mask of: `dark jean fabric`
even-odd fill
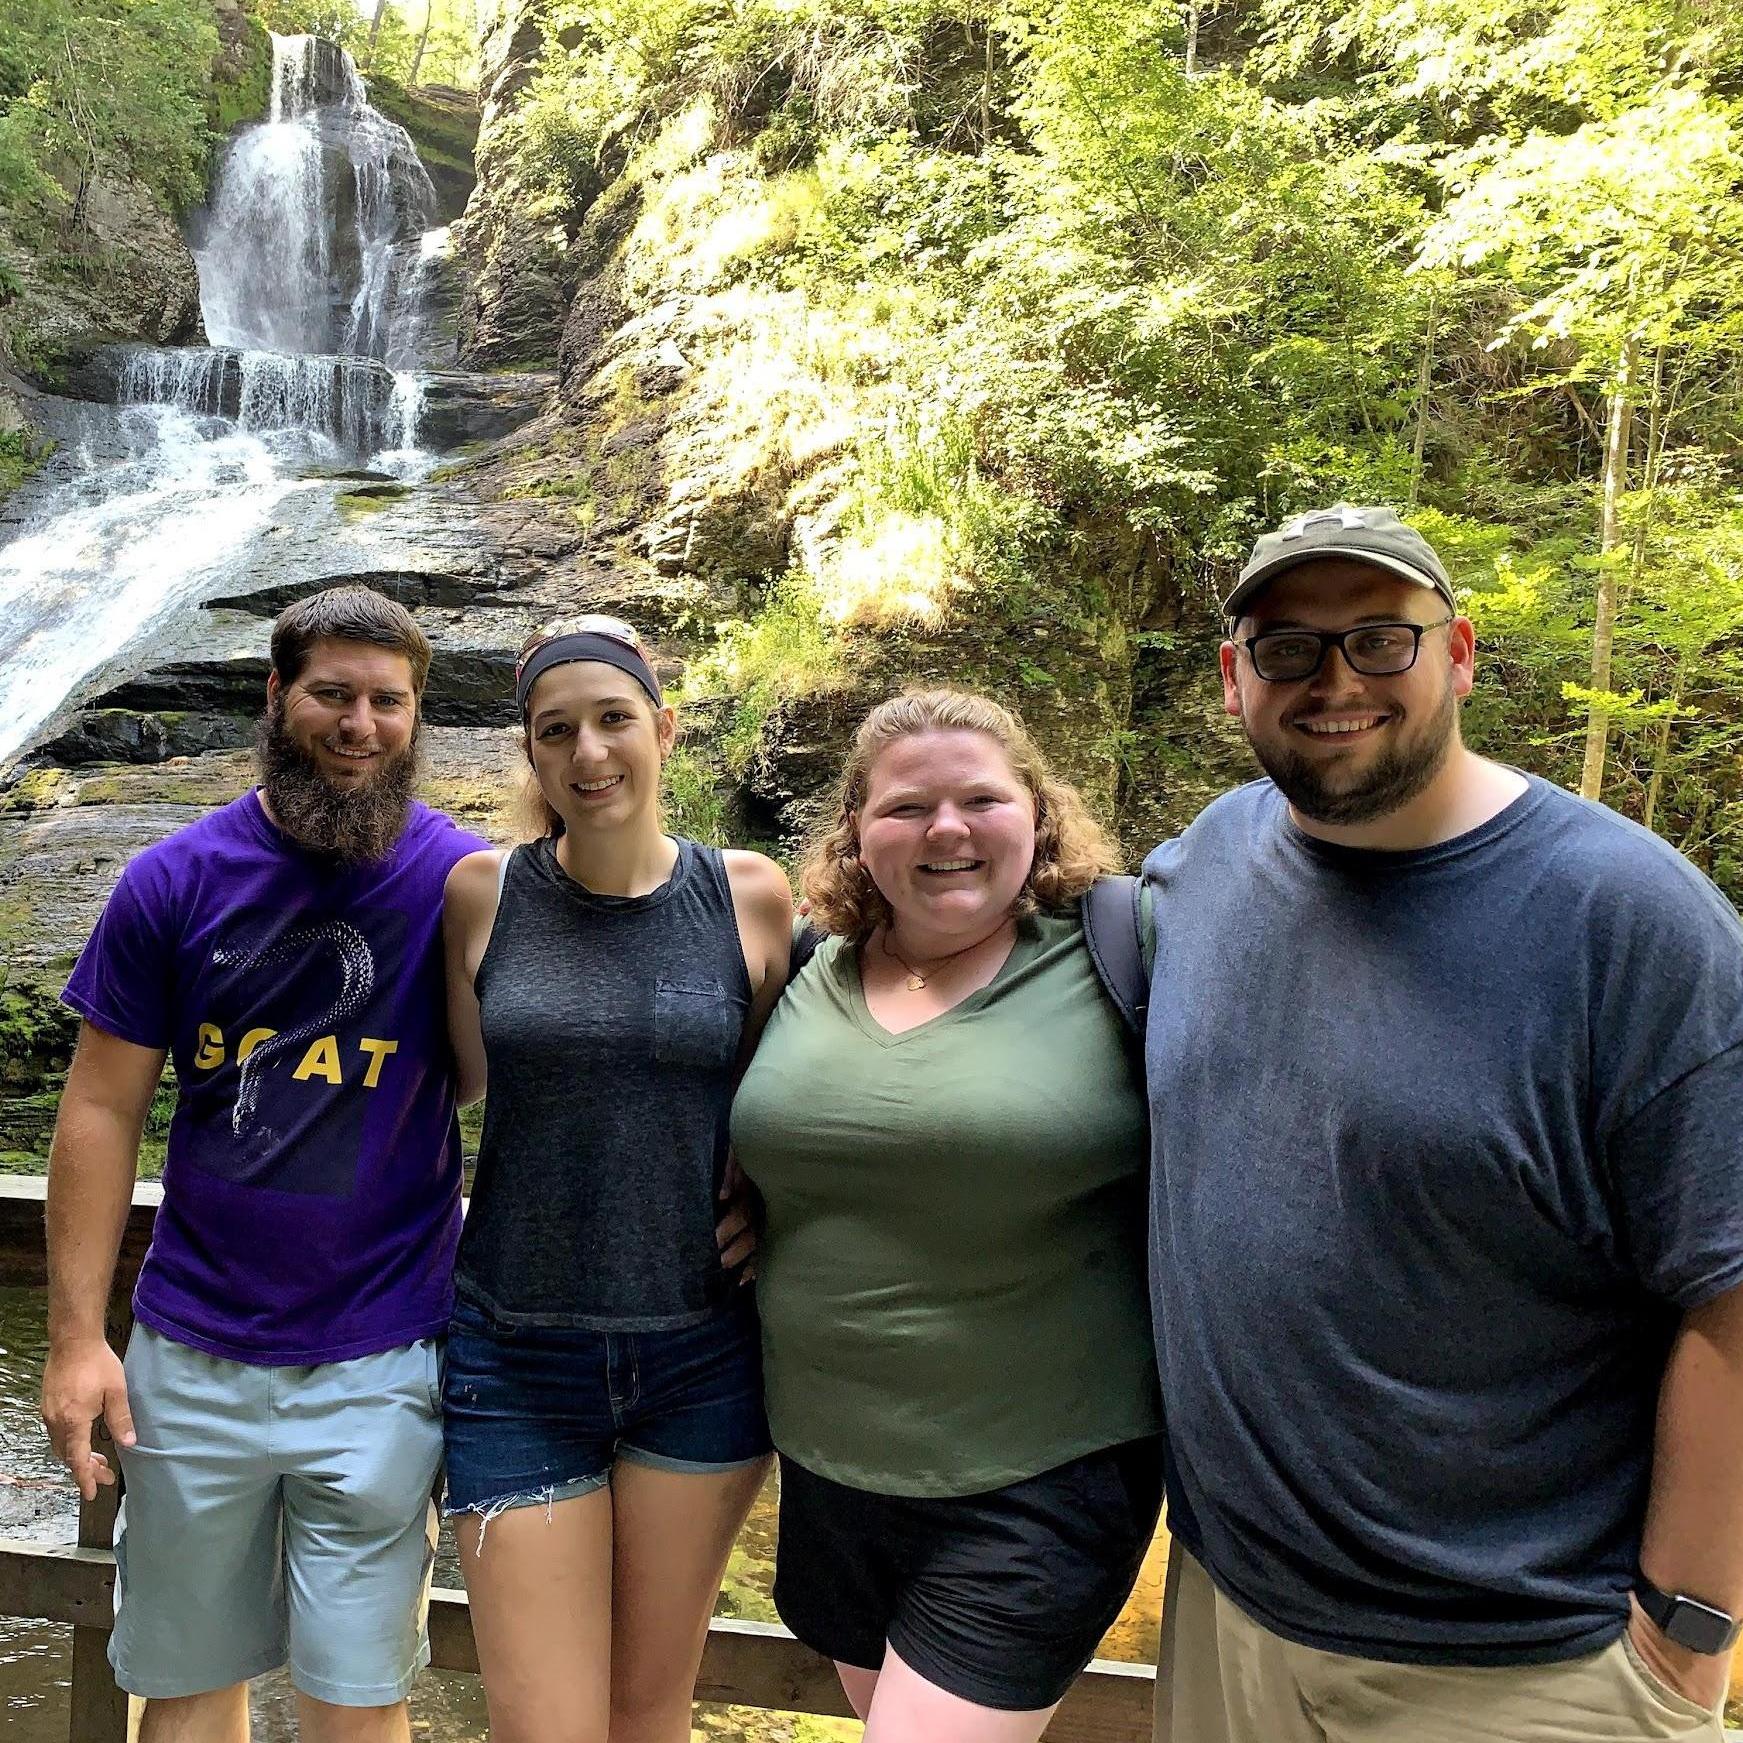
[[[518,1505],[542,1505],[588,1492],[606,1483],[616,1459],[683,1473],[724,1472],[753,1462],[772,1451],[762,1397],[760,1334],[749,1291],[702,1323],[674,1330],[630,1333],[503,1328],[470,1303],[457,1302],[449,1332],[443,1388],[448,1513],[495,1512]]]
[[[889,1497],[835,1483],[782,1456],[775,1601],[780,1617],[800,1640],[841,1663],[872,1669],[882,1664],[887,1641],[906,1664],[936,1686],[983,1707],[1018,1711],[1044,1708],[1060,1700],[1123,1608],[1154,1535],[1163,1491],[1160,1442],[1151,1438],[1103,1449],[1006,1487],[961,1497]]]

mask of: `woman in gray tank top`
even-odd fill
[[[792,900],[784,872],[762,855],[713,849],[663,832],[658,786],[675,724],[634,630],[595,616],[533,639],[517,667],[517,698],[543,834],[510,852],[462,859],[447,880],[444,916],[451,1028],[464,1101],[489,1089],[476,1183],[461,1243],[444,1387],[448,1495],[470,1600],[494,1743],[621,1737],[640,1743],[688,1743],[694,1678],[729,1549],[769,1464],[754,1302],[716,1248],[715,1218],[728,1167],[727,1127],[733,1084],[787,973]]]

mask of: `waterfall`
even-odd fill
[[[405,318],[396,255],[429,228],[435,205],[434,189],[406,131],[370,106],[354,65],[344,51],[315,37],[275,37],[271,118],[240,133],[224,161],[210,212],[195,250],[206,330],[214,345],[302,354],[339,354],[387,359],[394,348],[394,321]]]
[[[122,452],[72,452],[20,497],[22,529],[0,548],[0,769],[28,745],[72,690],[173,611],[235,584],[274,532],[274,509],[293,493],[320,488],[321,474],[362,465],[417,478],[432,461],[418,446],[423,366],[435,361],[440,340],[428,293],[447,233],[432,229],[435,193],[407,132],[373,108],[349,55],[316,37],[275,37],[269,118],[236,132],[221,163],[211,205],[193,240],[209,347],[129,349],[116,380]]]
[[[81,676],[114,655],[164,611],[223,578],[223,565],[268,523],[273,508],[300,485],[285,474],[261,439],[236,432],[212,433],[180,406],[139,407],[122,415],[125,458],[71,481],[0,554],[0,767],[21,748]]]
[[[333,446],[324,458],[357,457],[413,449],[420,390],[414,372],[395,373],[366,357],[310,356],[211,348],[165,349],[141,347],[130,350],[120,384],[123,403],[172,405],[194,413],[227,419],[245,433],[284,431],[305,434],[318,451],[321,437]]]

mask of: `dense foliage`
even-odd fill
[[[1743,296],[1743,15],[1705,0],[1188,0],[543,0],[546,54],[507,124],[528,207],[561,227],[600,192],[633,184],[637,218],[622,283],[633,313],[677,292],[750,314],[762,331],[755,420],[786,404],[786,459],[847,441],[851,507],[805,584],[825,618],[928,608],[965,583],[1020,587],[1075,528],[1118,518],[1208,602],[1259,528],[1339,497],[1399,503],[1449,552],[1489,653],[1470,728],[1486,748],[1586,788],[1662,829],[1736,891],[1743,887],[1743,497],[1739,493],[1739,340]],[[773,607],[792,618],[796,584],[783,584]]]
[[[0,34],[0,209],[15,220],[40,221],[51,214],[77,224],[94,179],[105,175],[141,183],[169,209],[185,207],[203,194],[211,135],[207,123],[207,102],[218,41],[212,0],[7,0],[5,29]]]

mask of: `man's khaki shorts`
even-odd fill
[[[1597,1654],[1559,1663],[1481,1668],[1395,1664],[1342,1655],[1286,1641],[1257,1624],[1216,1589],[1199,1563],[1177,1544],[1172,1547],[1165,1592],[1155,1729],[1156,1743],[1723,1743],[1719,1711],[1708,1711],[1661,1684],[1646,1670],[1625,1636]]]
[[[317,1700],[340,1706],[385,1706],[401,1701],[428,1655],[424,1621],[437,1526],[431,1494],[441,1456],[438,1349],[429,1339],[357,1359],[304,1367],[259,1367],[216,1358],[136,1324],[124,1362],[138,1444],[119,1453],[127,1487],[116,1529],[117,1617],[108,1652],[120,1687],[149,1699],[189,1695],[229,1686],[288,1662],[294,1686]]]

